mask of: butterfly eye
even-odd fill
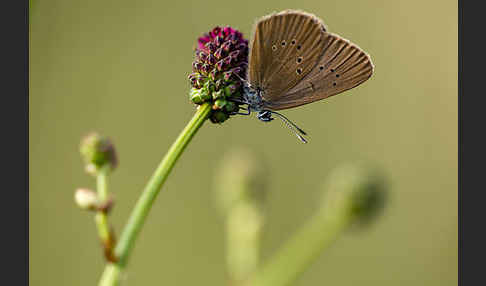
[[[336,86],[336,82],[333,82],[333,86]]]
[[[296,73],[300,75],[302,72],[302,68],[298,68],[296,71]]]
[[[332,69],[329,71],[333,72],[336,70]]]
[[[339,74],[336,74],[336,78],[340,77],[339,76]]]
[[[286,41],[285,40],[281,42],[281,45],[284,46],[286,45]]]
[[[296,40],[294,38],[291,42],[292,45],[296,44]]]
[[[301,45],[299,45],[296,47],[298,51],[299,50],[301,49]]]
[[[277,50],[277,46],[275,45],[273,45],[272,48],[273,51],[276,51]]]
[[[301,63],[303,59],[304,58],[301,57],[297,58],[297,63]]]
[[[320,70],[322,71],[324,68],[323,66],[320,66],[319,69]]]

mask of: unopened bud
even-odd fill
[[[87,172],[94,175],[102,168],[108,165],[112,171],[117,165],[117,158],[115,150],[113,145],[109,139],[103,137],[96,133],[92,133],[87,136],[81,141],[80,152],[85,163],[85,167]]]
[[[359,164],[352,164],[343,166],[332,171],[325,186],[326,194],[325,192],[323,209],[327,214],[340,215],[344,213],[349,214],[354,222],[365,223],[371,222],[384,206],[387,188],[384,176],[376,169],[372,167]]]
[[[75,202],[81,209],[90,210],[94,210],[98,209],[99,205],[99,201],[96,193],[92,190],[83,188],[80,188],[75,191]]]

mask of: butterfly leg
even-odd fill
[[[246,109],[246,113],[238,112],[234,112],[229,115],[244,115],[246,116],[251,114],[250,108],[248,106]],[[243,108],[239,107],[241,108],[239,109],[245,109]]]

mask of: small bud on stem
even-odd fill
[[[115,150],[113,145],[109,139],[102,137],[96,133],[91,133],[84,138],[81,142],[80,148],[80,152],[85,163],[85,167],[86,171],[90,174],[95,175],[99,172],[102,167],[109,166],[110,171],[117,167],[117,158]]]
[[[89,210],[97,210],[99,206],[99,201],[96,193],[92,190],[83,188],[80,188],[75,191],[75,201],[78,206],[82,209]]]

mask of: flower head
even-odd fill
[[[80,152],[85,163],[86,171],[91,174],[96,175],[99,170],[105,166],[109,166],[112,171],[116,167],[118,163],[116,153],[114,147],[112,143],[109,139],[103,137],[96,133],[92,133],[83,138],[80,147]]]
[[[195,59],[193,63],[193,72],[188,77],[192,86],[190,93],[190,98],[192,102],[198,105],[205,103],[211,103],[213,111],[209,119],[214,123],[221,123],[228,119],[231,114],[239,109],[238,104],[229,99],[241,97],[242,84],[241,79],[245,79],[248,60],[248,41],[244,39],[242,33],[230,27],[216,27],[198,39],[198,43],[195,52]]]

